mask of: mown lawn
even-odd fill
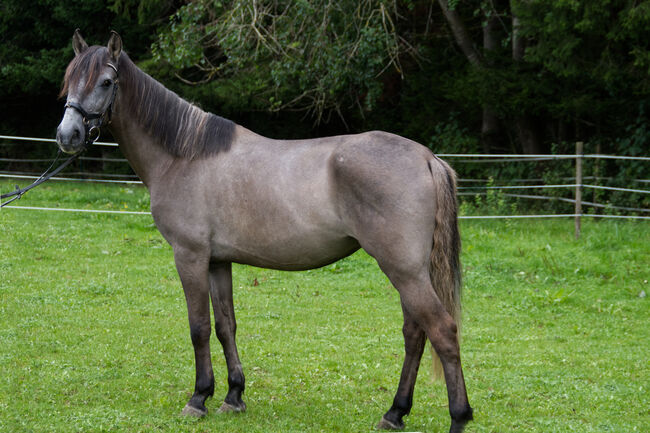
[[[213,337],[213,359],[217,384],[215,399],[208,402],[209,415],[200,421],[179,416],[193,388],[194,366],[184,300],[168,245],[161,239],[149,216],[106,215],[3,209],[0,220],[0,432],[258,432],[370,432],[392,401],[402,362],[401,312],[397,294],[369,256],[361,252],[333,265],[307,272],[291,273],[236,266],[234,272],[239,347],[247,380],[247,413],[238,415],[215,413],[226,391],[225,364],[218,341]],[[649,305],[650,223],[585,220],[581,240],[574,240],[571,220],[463,221],[464,311],[462,354],[469,395],[476,417],[466,432],[646,432],[650,423],[650,309]],[[144,188],[52,183],[32,191],[16,204],[101,209],[148,210],[148,199]],[[417,385],[413,411],[406,421],[408,431],[445,432],[449,425],[444,384],[431,381],[429,356],[425,356]],[[0,190],[7,191],[12,184],[2,180]]]

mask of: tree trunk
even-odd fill
[[[514,10],[512,13],[512,58],[517,62],[523,60],[525,48],[524,41],[521,37],[520,31],[521,25],[520,19],[516,16]]]
[[[524,154],[530,155],[541,154],[541,144],[539,136],[540,135],[538,129],[535,124],[536,123],[532,116],[523,113],[521,116],[515,119],[515,129]]]
[[[500,147],[498,146],[499,124],[499,120],[491,107],[485,106],[483,109],[481,131],[481,142],[484,153],[489,154],[493,152],[495,148]]]
[[[476,49],[462,21],[457,13],[454,9],[449,9],[448,0],[437,0],[446,19],[449,24],[456,42],[468,60],[473,66],[480,67],[481,65],[481,60],[479,52]]]
[[[517,136],[524,154],[541,154],[541,142],[539,128],[536,127],[536,120],[530,115],[524,112],[514,120],[515,128]],[[513,2],[511,0],[510,6],[512,17],[512,58],[515,63],[522,62],[525,54],[525,41],[521,36],[521,22],[512,6]]]
[[[481,141],[484,153],[488,154],[492,152],[494,148],[498,146],[499,121],[492,107],[486,104],[483,108],[481,134]],[[487,21],[483,29],[483,47],[486,54],[493,53],[498,47],[498,41],[494,34],[498,23],[497,18],[493,13],[487,17]],[[490,61],[490,56],[487,56],[488,62]]]
[[[448,0],[437,0],[447,21],[451,29],[455,41],[472,66],[479,68],[484,68],[483,61],[472,40],[457,12],[453,9],[449,8]],[[496,144],[499,127],[498,119],[493,110],[488,106],[484,106],[482,110],[481,141],[484,153],[490,153]],[[483,41],[484,49],[489,50],[494,50],[497,46],[497,42],[494,37],[493,32],[497,20],[493,16],[488,22],[483,32]]]

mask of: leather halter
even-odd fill
[[[119,76],[117,67],[111,63],[107,63],[106,65],[112,68],[115,72],[117,76],[114,82],[113,90],[109,104],[104,112],[87,112],[78,102],[66,102],[64,109],[72,108],[81,114],[85,128],[85,141],[84,146],[92,144],[99,138],[101,130],[100,129],[103,124],[105,119],[107,120],[106,124],[110,124],[112,119],[112,113],[118,87]],[[99,118],[99,122],[95,125],[90,126],[90,122]]]

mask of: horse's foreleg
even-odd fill
[[[195,355],[196,376],[194,394],[183,410],[183,414],[194,416],[203,416],[207,414],[207,409],[204,401],[214,393],[214,378],[211,361],[209,343],[211,331],[209,301],[208,257],[187,249],[174,247],[174,256],[176,265],[183,287],[187,303],[190,333]]]
[[[242,394],[245,388],[245,380],[235,341],[236,324],[233,301],[231,263],[212,263],[210,267],[210,290],[215,320],[216,334],[222,345],[227,365],[229,389],[224,402],[219,411],[223,412],[232,411],[238,412],[246,410],[246,406],[242,399]]]
[[[425,343],[425,332],[413,321],[408,313],[404,310],[404,319],[403,332],[405,343],[405,356],[398,388],[391,407],[389,411],[383,416],[377,428],[385,430],[404,429],[403,416],[408,415],[412,407],[414,387]]]

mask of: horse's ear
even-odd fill
[[[109,54],[111,58],[114,62],[118,62],[122,49],[122,42],[121,38],[117,32],[111,30],[111,35],[107,46]]]
[[[72,40],[72,44],[75,55],[79,55],[80,54],[88,48],[88,44],[85,41],[81,35],[80,30],[77,28],[74,33]]]

